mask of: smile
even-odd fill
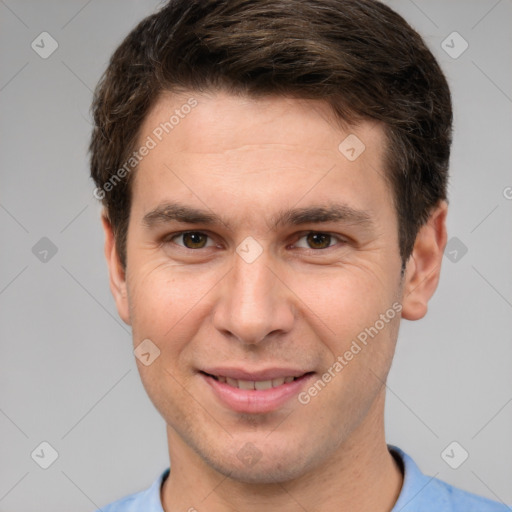
[[[236,379],[224,376],[210,375],[213,378],[219,382],[225,383],[234,388],[249,390],[264,390],[277,387],[283,385],[283,384],[292,382],[300,377],[289,376],[283,377],[279,377],[274,379],[268,380],[253,381],[247,380]]]
[[[240,413],[248,413],[257,414],[274,412],[289,402],[296,403],[293,399],[303,390],[315,373],[311,372],[304,373],[297,370],[294,375],[282,370],[280,377],[275,370],[257,376],[239,371],[229,371],[230,375],[222,375],[223,372],[210,373],[203,371],[198,372],[201,378],[211,391],[213,399],[230,410]]]

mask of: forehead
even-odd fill
[[[351,127],[343,127],[336,121],[328,104],[318,100],[303,100],[278,96],[255,99],[221,92],[200,93],[191,91],[177,95],[168,93],[161,96],[145,118],[139,136],[139,148],[149,142],[152,147],[138,164],[132,189],[134,203],[139,203],[143,215],[160,203],[179,197],[181,203],[184,197],[195,206],[213,204],[218,208],[255,209],[273,216],[286,202],[308,206],[308,201],[332,203],[336,198],[356,209],[373,209],[371,197],[392,204],[392,197],[384,176],[383,158],[386,140],[382,125],[367,120]]]
[[[194,150],[200,146],[202,150],[216,152],[220,141],[224,144],[223,150],[227,150],[229,145],[236,147],[247,144],[287,143],[294,142],[311,149],[332,151],[333,147],[337,149],[340,137],[349,133],[357,133],[365,139],[365,143],[376,149],[385,142],[383,125],[377,121],[369,120],[361,121],[358,125],[350,126],[334,114],[331,107],[326,101],[296,98],[279,95],[274,95],[255,98],[240,94],[234,95],[222,90],[212,90],[203,92],[191,91],[175,94],[166,91],[159,96],[148,113],[141,127],[141,135],[153,134],[156,139],[164,138],[167,143],[171,141],[175,149]],[[195,137],[190,138],[191,131]]]

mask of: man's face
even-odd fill
[[[397,220],[390,190],[383,177],[384,137],[382,126],[367,121],[345,132],[334,124],[327,106],[319,101],[278,98],[249,99],[220,93],[162,96],[145,120],[138,140],[142,146],[149,136],[157,143],[140,162],[134,178],[128,235],[125,292],[116,296],[120,315],[133,328],[134,347],[149,338],[161,353],[148,367],[138,362],[144,387],[169,427],[171,450],[181,444],[209,467],[243,481],[260,482],[282,481],[304,474],[334,457],[341,447],[373,442],[368,434],[380,428],[385,382],[394,351],[400,316],[388,313],[402,298]],[[163,213],[166,203],[196,209],[222,220],[215,224],[199,219],[183,222]],[[328,210],[338,204],[342,216],[326,221],[318,216],[297,215],[315,207]],[[177,125],[159,141],[154,131],[179,109],[182,114]],[[262,388],[276,385],[271,389],[239,389],[253,384],[231,380],[238,375]],[[330,368],[331,379],[309,391]],[[192,109],[180,109],[191,96],[199,103]],[[281,383],[280,377],[303,376],[299,381]],[[365,144],[364,152],[353,137],[339,147],[350,133]]]

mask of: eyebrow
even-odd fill
[[[330,203],[326,205],[317,205],[280,211],[271,218],[271,228],[275,229],[281,226],[324,223],[333,222],[342,222],[367,228],[372,228],[374,224],[372,217],[368,211],[356,209],[346,204],[340,203]],[[232,229],[229,222],[213,212],[192,207],[180,203],[164,202],[144,215],[142,222],[148,229],[175,221],[191,224],[201,224],[211,226],[223,226],[232,231]]]

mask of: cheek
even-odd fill
[[[333,401],[341,400],[346,406],[350,396],[355,400],[354,404],[364,398],[371,401],[379,389],[389,370],[395,347],[400,315],[400,305],[395,299],[395,284],[391,285],[391,279],[387,278],[387,283],[382,281],[382,275],[365,268],[352,266],[338,269],[329,276],[313,279],[304,278],[298,281],[302,283],[297,293],[307,297],[305,312],[311,322],[315,322],[317,335],[321,339],[329,354],[325,361],[325,371],[330,372],[329,378],[334,384],[331,389]],[[307,289],[311,289],[309,295],[304,295]]]
[[[209,310],[212,306],[209,302],[209,293],[214,282],[220,278],[210,275],[206,276],[204,272],[195,272],[184,266],[174,265],[166,261],[162,263],[147,263],[140,266],[137,271],[129,276],[128,289],[134,344],[140,343],[145,337],[151,339],[160,349],[164,355],[169,354],[175,361],[177,357],[195,336]]]
[[[151,338],[156,344],[161,344],[165,336],[171,332],[185,311],[190,308],[191,294],[184,293],[182,282],[174,277],[172,271],[164,266],[146,266],[137,269],[137,273],[131,274],[128,280],[128,291],[134,338],[134,344],[139,337]]]
[[[295,279],[294,292],[302,300],[304,314],[311,319],[317,318],[316,322],[322,326],[329,338],[339,340],[342,344],[356,335],[379,319],[379,315],[392,306],[393,290],[390,283],[382,283],[381,279],[376,279],[376,272],[371,272],[362,266],[350,265],[346,265],[324,272],[318,272],[314,274],[303,274]]]
[[[137,269],[137,274],[133,273],[128,278],[128,290],[132,322],[133,342],[135,350],[145,340],[150,340],[158,355],[149,365],[145,365],[141,359],[136,362],[143,386],[156,408],[163,414],[170,410],[175,410],[175,416],[179,414],[179,399],[182,395],[182,386],[188,387],[188,374],[177,371],[180,367],[186,367],[187,349],[196,333],[197,324],[193,316],[202,313],[197,293],[190,284],[191,280],[176,276],[176,269],[172,269],[167,265],[143,265]]]

